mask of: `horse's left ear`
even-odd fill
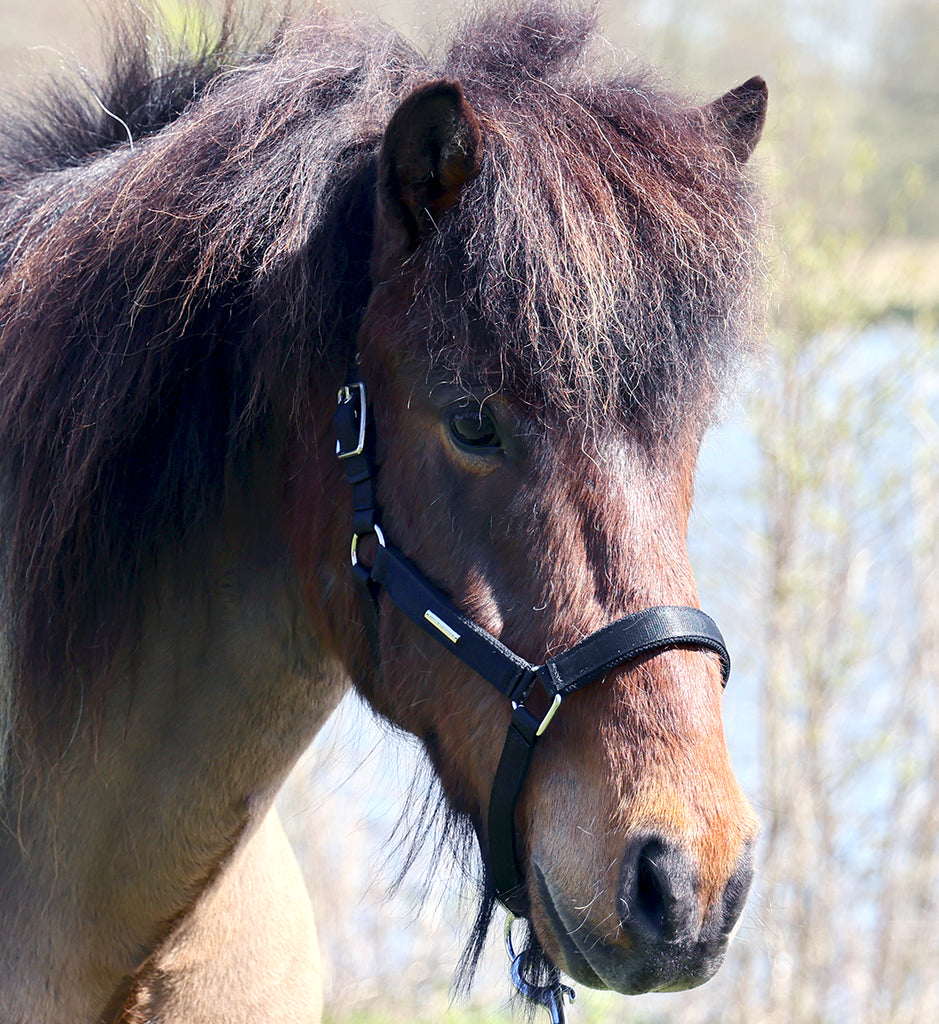
[[[413,249],[424,235],[433,229],[443,214],[457,204],[466,186],[479,173],[482,157],[482,137],[478,121],[458,82],[444,79],[422,86],[408,96],[394,113],[385,132],[379,159],[378,181],[379,215],[397,223],[385,226],[400,229],[398,234],[407,249]]]
[[[726,137],[730,150],[737,162],[742,164],[749,158],[761,136],[765,122],[768,94],[766,82],[759,75],[754,77],[715,100],[704,108]]]

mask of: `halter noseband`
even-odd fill
[[[692,607],[665,606],[650,608],[614,621],[541,665],[531,665],[458,610],[408,559],[386,542],[380,526],[376,495],[375,434],[363,382],[352,372],[349,383],[340,390],[335,421],[337,457],[342,461],[353,492],[354,513],[351,560],[369,641],[377,661],[379,652],[378,599],[381,587],[407,617],[488,682],[513,705],[512,716],[492,788],[488,818],[490,866],[497,899],[515,916],[525,916],[527,908],[515,841],[515,811],[539,736],[545,732],[563,699],[622,664],[644,654],[678,646],[705,648],[719,655],[724,686],[730,674],[730,660],[721,634],[711,617]],[[379,543],[370,569],[358,560],[359,537],[373,533]],[[548,711],[539,718],[525,706],[537,684],[547,697]]]

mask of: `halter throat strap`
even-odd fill
[[[337,457],[342,461],[353,492],[354,515],[351,560],[370,646],[379,662],[379,595],[381,590],[414,623],[495,688],[513,708],[490,798],[487,827],[490,866],[497,899],[514,915],[527,915],[524,881],[515,844],[515,812],[535,748],[565,698],[619,666],[647,654],[678,646],[709,650],[719,655],[724,686],[730,674],[730,660],[721,633],[711,618],[698,609],[684,606],[663,606],[646,609],[610,623],[567,650],[533,666],[461,612],[417,567],[384,539],[376,497],[375,436],[364,384],[356,378],[340,390],[335,422]],[[358,559],[359,538],[374,533],[378,543],[372,566],[366,568]],[[547,712],[539,717],[526,707],[536,686],[543,690]]]

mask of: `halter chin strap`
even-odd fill
[[[719,630],[711,618],[696,608],[668,606],[650,608],[615,621],[540,665],[531,665],[458,610],[407,558],[386,542],[380,526],[375,487],[374,432],[363,382],[355,380],[340,390],[335,425],[337,437],[336,454],[343,463],[353,491],[354,513],[351,559],[369,640],[377,661],[379,653],[378,600],[381,588],[407,617],[488,682],[512,704],[512,715],[491,792],[488,820],[490,866],[498,900],[517,917],[527,915],[527,902],[515,842],[515,811],[537,743],[566,697],[620,665],[648,653],[681,646],[707,649],[719,655],[724,686],[730,674],[730,660]],[[371,568],[358,561],[359,538],[373,533],[378,544]],[[539,717],[526,707],[536,686],[542,689],[548,711]]]

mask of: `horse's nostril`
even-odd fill
[[[664,882],[657,868],[649,856],[642,854],[639,858],[637,876],[637,911],[643,915],[652,928],[659,932],[664,932],[666,925],[666,902],[664,892]]]
[[[622,926],[634,941],[644,946],[682,938],[689,934],[698,918],[691,865],[681,850],[661,840],[647,838],[631,843],[623,862],[620,883],[620,918]]]

